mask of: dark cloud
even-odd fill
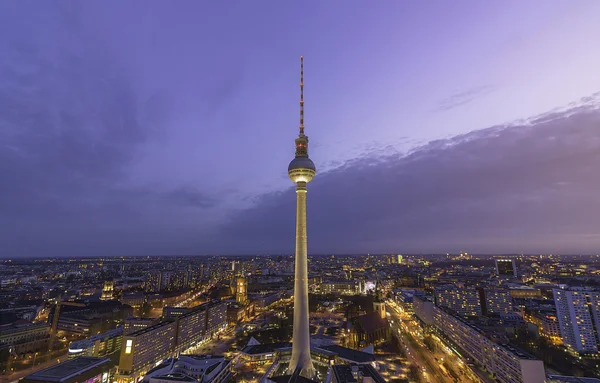
[[[519,126],[499,126],[444,140],[434,141],[405,156],[364,157],[349,162],[340,168],[317,176],[309,186],[308,203],[310,249],[315,253],[334,252],[418,252],[471,250],[487,252],[504,251],[593,251],[600,246],[600,234],[598,194],[600,179],[597,170],[600,165],[600,110],[588,107],[577,108],[545,115]],[[264,195],[255,207],[236,216],[222,231],[240,244],[232,252],[293,252],[295,192],[291,189],[284,192]]]
[[[192,207],[211,208],[217,206],[218,202],[217,200],[209,195],[194,188],[181,188],[170,191],[164,195],[169,200],[179,205]]]
[[[446,111],[466,104],[482,96],[490,93],[494,91],[495,87],[488,85],[483,85],[477,87],[456,93],[444,99],[440,100],[434,110],[437,111]]]

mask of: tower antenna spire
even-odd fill
[[[300,119],[299,134],[300,136],[304,136],[304,108],[303,89],[304,85],[303,80],[303,56],[300,56],[300,70],[301,68],[300,77]]]

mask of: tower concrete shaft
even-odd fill
[[[300,375],[309,378],[313,378],[315,374],[315,370],[312,361],[310,351],[309,310],[308,297],[308,275],[307,252],[306,198],[307,192],[306,182],[297,182],[296,192],[297,196],[296,225],[295,275],[294,296],[294,308],[292,349],[292,353],[289,367],[289,371],[294,372],[299,366],[301,369]]]
[[[295,141],[296,150],[295,157],[288,166],[288,174],[290,178],[296,185],[297,202],[296,219],[295,277],[294,292],[294,307],[292,353],[288,372],[293,374],[299,368],[301,375],[308,378],[313,378],[315,374],[310,352],[308,288],[307,242],[306,207],[307,183],[311,181],[316,173],[316,168],[308,154],[308,138],[304,133],[304,106],[303,89],[304,85],[303,74],[303,59],[301,55],[300,106],[300,125],[299,134]]]

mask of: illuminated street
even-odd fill
[[[426,347],[423,341],[423,334],[422,330],[414,318],[401,312],[398,306],[393,301],[388,301],[389,312],[391,319],[394,332],[399,338],[409,361],[415,363],[421,372],[422,376],[424,382],[455,382],[476,383],[480,381],[470,370],[463,361],[442,343],[438,338],[434,336],[436,343],[436,351],[432,352]],[[447,370],[447,366],[452,366],[452,371]]]

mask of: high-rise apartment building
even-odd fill
[[[436,287],[434,291],[435,301],[438,306],[449,308],[459,315],[464,317],[471,316],[479,316],[482,314],[481,307],[481,303],[479,293],[475,288],[459,288],[454,285],[444,285]]]
[[[572,350],[582,354],[598,354],[600,342],[600,292],[596,291],[591,291],[584,288],[570,288],[568,289],[553,289],[553,293],[561,335],[564,344]]]
[[[121,382],[137,381],[137,378],[154,366],[155,363],[170,356],[175,346],[176,335],[177,331],[177,323],[174,321],[165,321],[157,324],[127,335],[123,335],[119,367],[119,374]]]
[[[498,288],[483,288],[479,290],[482,310],[483,315],[492,315],[514,312],[513,299],[508,289]]]
[[[492,374],[499,383],[545,383],[545,369],[542,361],[508,345],[496,343],[486,336],[483,331],[459,316],[449,313],[439,307],[433,306],[434,326],[449,340],[463,350],[465,355]]]

